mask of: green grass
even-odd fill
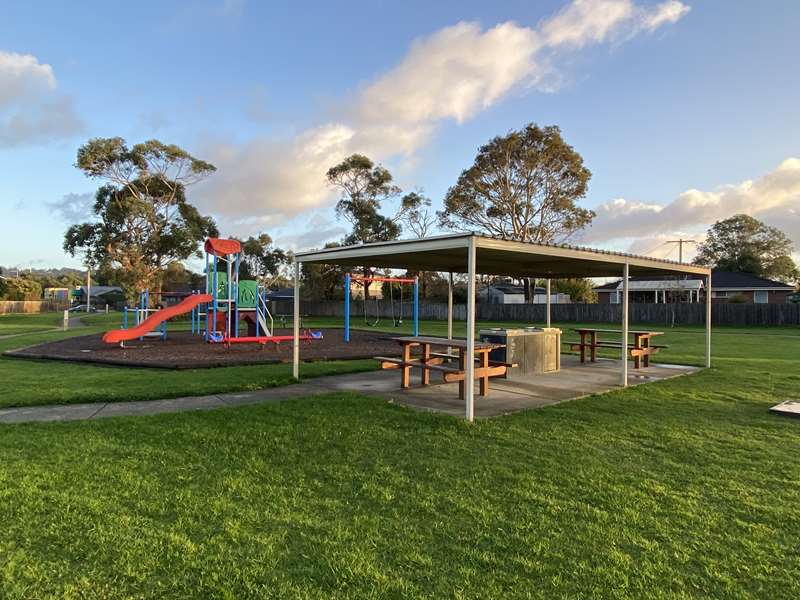
[[[33,405],[154,399],[250,390],[293,383],[290,365],[265,365],[177,371],[157,369],[134,369],[49,361],[37,361],[0,357],[0,379],[5,383],[0,395],[0,408]],[[800,328],[786,328],[765,330],[722,328],[715,331],[713,340],[715,361],[762,361],[764,365],[783,365],[787,357],[786,346],[773,341],[786,339],[793,347],[800,339]],[[698,327],[669,329],[659,341],[671,345],[657,356],[657,361],[702,365],[704,360],[704,331]],[[110,313],[82,317],[87,326],[64,332],[33,333],[0,340],[0,352],[7,350],[71,336],[100,332],[120,326],[120,314]],[[310,363],[301,365],[301,377],[307,377],[361,371],[375,368],[374,361],[363,360]],[[48,315],[20,315],[15,321],[17,326],[33,328],[47,322]],[[431,335],[446,335],[446,322],[425,321],[420,324],[421,333]],[[309,327],[334,327],[342,324],[336,319],[310,319],[305,325]],[[376,330],[411,333],[411,323],[397,329],[387,320]],[[561,324],[566,340],[577,336],[568,330],[576,324]],[[456,323],[454,335],[464,335],[464,323]],[[188,323],[171,324],[172,330],[188,327]],[[502,323],[480,323],[479,327],[502,326]],[[601,355],[614,356],[613,352],[601,352]]]
[[[168,597],[395,598],[794,598],[800,596],[800,485],[800,421],[773,416],[766,408],[800,390],[798,329],[760,330],[720,329],[714,336],[715,367],[700,373],[470,425],[452,417],[416,412],[374,398],[342,393],[234,409],[84,422],[0,426],[0,598]],[[230,383],[229,377],[196,382],[199,373],[159,372],[0,359],[3,395],[21,385],[30,400],[61,377],[64,402],[116,382],[124,397]],[[703,350],[703,333],[695,327],[669,331],[670,360],[700,360]],[[240,368],[238,384],[259,382],[259,366],[204,371],[225,374]],[[24,335],[26,341],[76,333]],[[439,333],[440,324],[424,324],[423,332]],[[109,324],[98,314],[89,329]],[[129,371],[139,375],[136,382],[124,378]]]
[[[8,335],[15,335],[34,332],[51,330],[62,325],[63,317],[63,313],[42,313],[38,314],[0,314],[0,337]]]
[[[774,392],[755,369],[735,378],[720,370],[471,425],[452,418],[414,412],[377,400],[342,394],[239,409],[69,424],[8,426],[0,437],[0,564],[0,596],[11,598],[50,597],[250,597],[351,598],[666,597],[791,598],[800,593],[798,454],[798,423],[768,415]]]

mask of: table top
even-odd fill
[[[622,330],[609,329],[585,328],[574,328],[573,331],[580,332],[612,333],[617,333],[621,334]],[[658,331],[638,330],[629,330],[629,335],[649,335],[653,336],[658,335],[662,335],[665,333]]]
[[[394,338],[398,343],[405,344],[425,344],[446,346],[463,349],[467,349],[467,341],[464,339],[450,339],[441,337],[423,336],[405,336]],[[495,343],[481,341],[475,340],[475,350],[490,350],[504,347],[504,345]]]

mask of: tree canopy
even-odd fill
[[[352,230],[344,239],[345,244],[367,243],[397,239],[402,231],[398,223],[399,215],[392,218],[384,216],[380,212],[382,202],[399,195],[401,189],[392,183],[393,179],[389,171],[382,166],[374,164],[372,160],[362,154],[353,154],[327,171],[328,184],[339,191],[340,198],[336,206],[337,216],[351,223]]]
[[[480,148],[472,166],[462,172],[455,185],[448,190],[444,202],[444,210],[439,212],[439,222],[442,227],[453,230],[477,230],[508,240],[545,243],[562,242],[589,224],[595,215],[593,211],[579,207],[576,202],[585,196],[591,174],[584,165],[582,157],[564,141],[557,126],[540,127],[534,124],[530,124],[520,131],[512,131],[501,137],[496,137]]]
[[[274,246],[272,237],[265,233],[256,236],[252,236],[242,242],[242,264],[240,268],[240,278],[245,279],[258,279],[269,285],[284,275],[283,270],[290,262],[291,257],[289,253]]]
[[[215,166],[192,156],[180,147],[152,140],[129,147],[123,138],[92,138],[78,150],[76,166],[90,178],[105,182],[97,191],[93,208],[94,217],[92,221],[72,225],[65,234],[64,248],[70,255],[82,254],[87,264],[93,268],[116,269],[130,292],[140,289],[160,286],[163,271],[171,264],[198,254],[200,243],[205,237],[218,235],[217,229],[211,217],[203,216],[186,198],[186,188],[215,172]]]
[[[700,245],[694,263],[728,271],[752,273],[762,277],[788,282],[797,281],[800,276],[797,266],[792,259],[793,243],[782,231],[775,227],[769,226],[755,218],[744,214],[739,214],[715,223],[709,230],[705,241]]]

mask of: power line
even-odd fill
[[[675,240],[669,240],[663,243],[668,244],[676,244],[678,248],[679,252],[679,258],[678,262],[683,263],[683,243],[689,244],[690,243],[694,244],[698,244],[697,240],[685,239],[681,239]]]

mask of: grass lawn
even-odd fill
[[[17,406],[153,399],[249,390],[291,384],[291,365],[245,366],[195,370],[169,371],[158,369],[136,369],[50,361],[37,361],[0,357],[0,379],[4,384],[0,390],[0,408]],[[780,366],[800,340],[800,328],[748,329],[719,328],[713,338],[715,360],[722,361],[745,359]],[[657,361],[702,365],[704,354],[704,334],[701,327],[669,329],[660,341],[671,345],[657,356]],[[120,326],[120,314],[83,316],[85,326],[62,332],[33,333],[0,340],[0,352],[64,337],[99,332]],[[367,370],[376,367],[373,360],[308,363],[301,366],[301,377],[309,377]],[[39,315],[19,315],[13,320],[14,326],[33,330],[44,327],[54,318],[52,314]],[[431,335],[446,335],[446,322],[426,321],[420,324],[421,333]],[[334,319],[308,319],[307,327],[341,327],[341,321]],[[397,329],[386,319],[378,329],[386,331],[411,333],[411,324],[407,322]],[[577,336],[567,330],[576,324],[562,324],[565,341]],[[455,335],[464,335],[464,323],[455,323]],[[170,325],[172,330],[190,326],[186,322],[178,322]],[[480,323],[479,327],[504,325],[500,323]],[[612,352],[600,353],[613,357]]]
[[[715,367],[701,373],[469,425],[451,417],[422,413],[349,393],[234,409],[86,422],[0,426],[0,598],[257,597],[555,598],[634,597],[794,598],[800,596],[800,463],[800,422],[768,414],[767,407],[800,391],[800,331],[796,329],[718,330],[714,338]],[[1,405],[168,396],[289,383],[288,366],[239,367],[185,372],[115,368],[1,358]],[[663,360],[697,363],[703,359],[703,333],[698,327],[669,330]],[[0,349],[109,328],[116,316],[96,315],[82,331],[32,334],[0,341]],[[371,360],[358,363],[303,365],[303,372],[368,368]],[[443,323],[422,323],[423,333],[442,334]]]

